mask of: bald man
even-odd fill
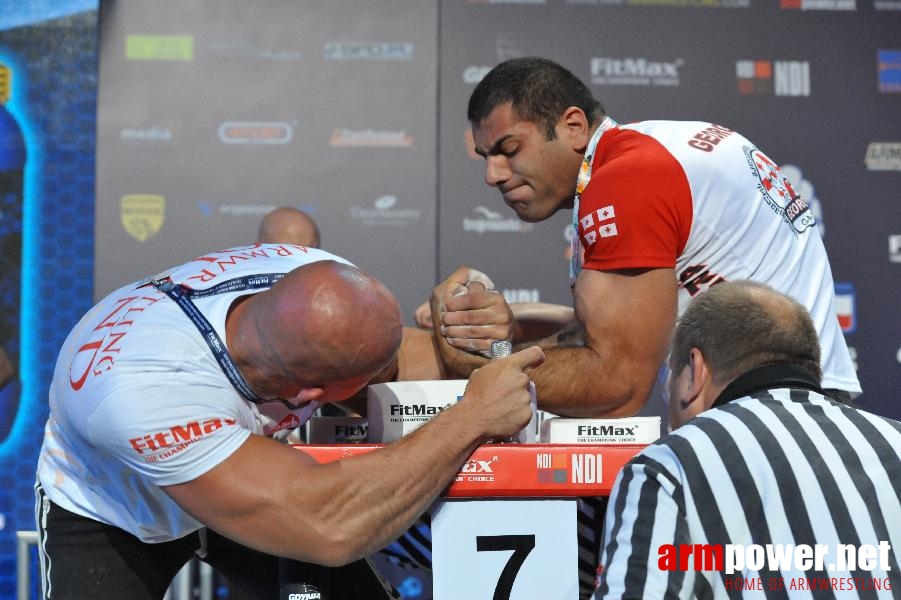
[[[268,213],[261,221],[257,237],[257,241],[261,243],[287,243],[316,248],[320,248],[320,236],[318,228],[314,220],[306,213],[292,207],[279,207]]]
[[[36,488],[45,598],[101,598],[162,599],[171,578],[195,553],[254,598],[278,598],[277,556],[331,566],[342,565],[368,555],[397,538],[439,495],[474,448],[489,439],[507,437],[520,430],[531,418],[526,370],[544,360],[537,346],[486,366],[472,376],[462,400],[410,435],[372,454],[324,465],[276,440],[299,425],[323,403],[343,401],[374,378],[394,370],[402,340],[402,321],[397,300],[380,282],[336,255],[302,246],[263,244],[212,253],[116,291],[96,305],[73,329],[61,350],[50,391],[50,412],[38,467]]]

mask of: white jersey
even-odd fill
[[[605,270],[632,268],[675,268],[680,315],[694,295],[723,280],[748,279],[764,283],[796,299],[810,311],[820,339],[824,387],[860,393],[860,385],[836,315],[834,285],[827,255],[810,210],[775,164],[742,135],[720,126],[703,122],[649,121],[613,127],[603,132],[594,155],[590,181],[580,197],[578,227],[586,269]]]
[[[50,500],[67,510],[124,529],[147,543],[174,540],[202,527],[201,523],[184,511],[160,488],[196,479],[225,460],[253,433],[278,438],[303,423],[320,404],[313,402],[293,412],[279,402],[254,405],[239,394],[222,371],[204,337],[176,303],[152,286],[138,281],[113,292],[91,309],[69,334],[60,353],[49,392],[50,412],[38,465],[38,478]],[[268,273],[285,273],[303,265],[322,260],[347,261],[324,251],[297,246],[268,244],[237,248],[208,254],[161,274],[198,291],[231,279]],[[258,290],[223,293],[192,300],[226,344],[225,319],[233,300]]]

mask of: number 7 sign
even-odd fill
[[[474,600],[578,600],[578,582],[576,520],[576,503],[574,499],[450,500],[435,505],[432,518],[433,600],[456,600],[463,598]]]

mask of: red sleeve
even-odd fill
[[[592,177],[581,198],[579,210],[579,235],[585,253],[583,267],[595,270],[610,270],[628,268],[674,268],[678,257],[686,245],[692,222],[692,204],[691,191],[682,166],[658,141],[646,135],[630,130],[613,129],[605,133],[599,143],[594,162]]]

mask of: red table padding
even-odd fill
[[[645,445],[535,444],[486,444],[477,448],[442,495],[449,497],[569,497],[609,495],[618,471]],[[322,463],[364,454],[382,448],[383,444],[312,444],[293,446]]]

